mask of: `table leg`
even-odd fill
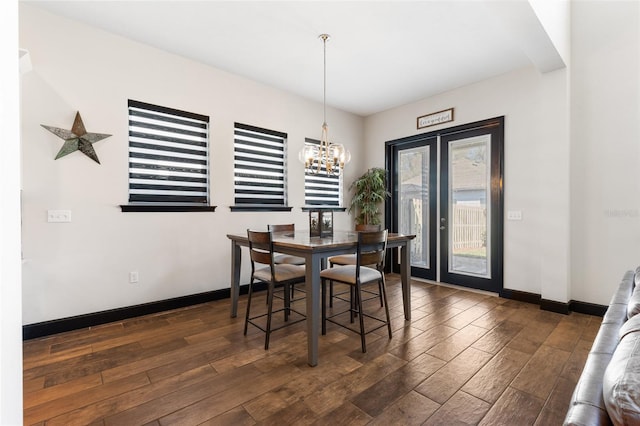
[[[240,283],[241,255],[241,246],[235,243],[235,241],[231,241],[231,284],[230,288],[231,308],[231,317],[237,317],[237,312],[239,295]]]
[[[410,285],[411,276],[410,253],[410,247],[411,241],[408,241],[401,246],[400,254],[401,258],[401,276],[403,300],[403,304],[405,317],[406,321],[411,319],[411,300]]]
[[[320,321],[320,299],[321,295],[320,286],[320,256],[309,255],[305,256],[306,268],[306,281],[305,285],[306,291],[306,312],[307,316],[306,320],[307,328],[308,354],[308,364],[315,367],[318,363],[318,348]]]

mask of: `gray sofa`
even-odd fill
[[[585,365],[573,394],[564,424],[569,425],[640,425],[640,271],[640,266],[634,271],[626,272],[610,302],[590,351]]]

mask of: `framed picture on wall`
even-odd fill
[[[417,129],[433,126],[444,123],[454,121],[454,108],[449,108],[449,109],[421,116],[417,118]]]

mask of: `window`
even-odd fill
[[[331,175],[327,177],[324,166],[319,173],[305,171],[305,205],[308,207],[314,206],[335,207],[340,207],[342,198],[342,173],[339,175]],[[319,145],[321,141],[313,139],[305,138],[305,144],[312,144]]]
[[[209,206],[208,141],[209,117],[197,114],[149,104],[137,101],[129,100],[128,104],[129,126],[129,205],[133,205],[186,207],[191,206]],[[160,210],[173,210],[169,208]]]
[[[235,122],[234,131],[234,178],[235,206],[232,207],[232,211],[291,210],[287,205],[286,159],[286,146],[287,134]]]

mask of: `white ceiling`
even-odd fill
[[[527,2],[523,0],[501,1],[483,0],[440,1],[119,1],[28,1],[33,5],[152,46],[321,102],[323,95],[323,43],[317,36],[327,32],[331,37],[327,44],[327,105],[363,116],[385,110],[530,65],[540,66],[539,52],[557,62],[558,55]]]

